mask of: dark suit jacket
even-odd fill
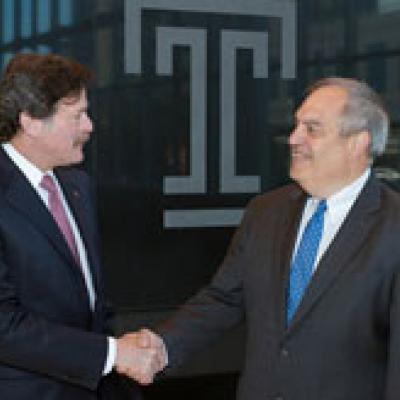
[[[55,171],[76,220],[86,248],[97,297],[94,313],[90,308],[87,291],[80,268],[75,262],[63,237],[47,208],[21,172],[1,149],[0,154],[0,398],[10,400],[34,399],[47,400],[85,400],[103,398],[97,389],[105,387],[107,379],[101,379],[107,352],[106,324],[109,316],[104,298],[99,256],[97,230],[88,177],[84,172],[68,168],[60,168]],[[102,392],[110,391],[105,388]]]
[[[291,256],[306,195],[294,184],[258,197],[249,205],[240,228],[236,233],[225,260],[210,285],[189,301],[176,316],[159,329],[166,342],[171,366],[181,363],[193,351],[207,344],[221,333],[245,318],[247,329],[245,361],[238,388],[238,399],[243,400],[270,399],[305,400],[398,400],[400,394],[400,196],[374,178],[370,178],[327,251],[323,256],[293,320],[287,328],[285,322],[285,300]]]

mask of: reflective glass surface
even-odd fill
[[[392,119],[391,136],[386,154],[376,164],[376,173],[397,187],[400,178],[399,149],[400,93],[400,2],[392,0],[268,0],[264,3],[252,0],[207,2],[188,0],[182,10],[180,1],[172,1],[99,0],[38,1],[20,0],[1,0],[0,61],[3,67],[14,53],[22,51],[55,52],[76,58],[95,70],[95,80],[90,92],[91,113],[95,126],[84,166],[93,176],[97,190],[103,245],[103,252],[110,296],[121,313],[151,313],[170,309],[180,304],[209,280],[222,260],[232,234],[249,199],[261,192],[270,190],[287,182],[288,152],[286,142],[292,126],[293,111],[302,99],[305,88],[316,79],[332,75],[355,77],[366,81],[384,97]]]

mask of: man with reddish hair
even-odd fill
[[[20,54],[10,61],[0,82],[0,135],[2,139],[0,150],[0,398],[10,400],[88,400],[117,398],[134,400],[138,395],[134,384],[125,385],[111,370],[125,371],[128,365],[140,376],[142,366],[158,362],[152,355],[145,355],[135,347],[135,335],[127,335],[115,340],[109,329],[110,313],[105,301],[99,256],[97,227],[90,183],[87,173],[69,166],[81,162],[84,157],[83,148],[90,136],[93,126],[89,116],[86,89],[92,74],[87,68],[75,61],[55,55]]]

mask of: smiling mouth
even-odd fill
[[[311,158],[306,155],[302,153],[298,152],[291,152],[291,159],[297,159],[295,160],[302,159],[308,159]]]
[[[290,155],[291,159],[296,160],[307,160],[311,159],[311,158],[310,154],[304,152],[297,148],[291,148]]]

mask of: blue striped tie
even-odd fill
[[[319,245],[321,240],[324,223],[324,214],[327,208],[326,200],[321,200],[316,210],[308,222],[304,231],[296,253],[291,266],[287,302],[287,324],[289,324],[294,315],[312,276],[313,269]]]

